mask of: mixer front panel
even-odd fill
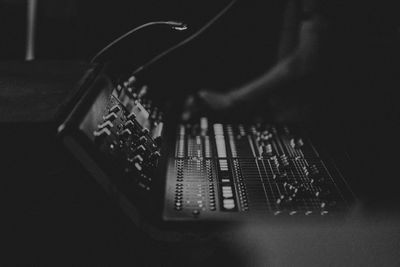
[[[116,84],[100,76],[82,101],[78,103],[74,111],[60,128],[60,135],[69,149],[74,154],[114,198],[121,199],[128,199],[133,206],[143,207],[143,210],[151,211],[156,207],[163,207],[163,218],[168,221],[236,219],[266,216],[329,216],[333,214],[341,213],[349,208],[354,198],[345,180],[330,158],[322,157],[308,137],[298,127],[282,125],[274,125],[263,122],[237,124],[212,121],[204,117],[195,123],[185,123],[163,126],[172,120],[164,120],[165,102],[153,100],[148,87],[133,76]],[[164,143],[172,139],[164,128],[175,129],[175,143]],[[166,184],[164,198],[160,193],[160,185]],[[157,204],[157,199],[164,203]]]
[[[207,220],[239,218],[244,218],[254,215],[281,215],[328,216],[347,210],[352,202],[350,190],[340,173],[326,160],[322,159],[313,145],[299,130],[285,126],[270,125],[265,123],[258,123],[253,125],[235,124],[210,123],[207,118],[201,118],[199,123],[178,125],[174,158],[171,156],[167,176],[166,195],[164,213],[164,218],[168,220],[196,220],[203,219]]]

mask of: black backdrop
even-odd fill
[[[181,20],[197,26],[203,23],[229,2],[225,0],[215,1],[184,1],[180,0],[166,1],[145,0],[127,1],[120,0],[112,1],[100,1],[88,0],[84,1],[72,0],[53,1],[49,0],[38,1],[37,58],[48,59],[63,59],[80,58],[87,59],[108,42],[132,28],[146,22],[154,20]],[[2,42],[0,58],[23,58],[24,54],[26,23],[26,1],[13,1],[1,0],[0,5],[1,24],[0,28]]]
[[[7,144],[3,149],[2,155],[8,160],[2,162],[14,171],[14,175],[2,179],[8,208],[5,217],[11,218],[10,223],[2,228],[11,236],[3,241],[12,253],[7,253],[7,260],[14,262],[46,263],[66,259],[77,261],[83,258],[96,263],[137,262],[158,265],[164,264],[169,251],[154,245],[153,241],[134,229],[127,219],[110,203],[103,193],[76,164],[71,158],[63,154],[58,155],[58,142],[50,137],[55,132],[42,125],[2,125],[2,138]],[[353,48],[359,51],[357,55],[364,65],[351,67],[344,62],[345,70],[362,78],[357,84],[357,91],[345,91],[355,84],[349,79],[331,80],[329,85],[341,86],[340,97],[348,98],[349,107],[339,106],[335,110],[341,111],[348,117],[344,139],[349,150],[359,157],[355,158],[358,165],[362,166],[369,179],[355,181],[358,186],[368,185],[367,189],[373,188],[375,200],[381,200],[382,196],[389,197],[392,205],[398,206],[398,188],[396,184],[397,149],[399,144],[399,114],[397,96],[398,68],[396,54],[399,35],[396,23],[391,22],[389,13],[397,11],[383,4],[377,5],[364,14],[364,22],[358,21],[357,32],[365,31],[370,38],[370,42],[363,46]],[[88,59],[109,41],[135,26],[151,20],[164,19],[179,19],[198,27],[224,6],[229,1],[190,1],[176,0],[166,1],[158,0],[115,1],[41,0],[39,8],[37,59]],[[25,23],[25,1],[0,0],[0,59],[24,59]],[[392,27],[376,27],[385,23]]]

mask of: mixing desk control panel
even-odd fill
[[[154,178],[161,155],[161,146],[164,130],[164,114],[154,102],[148,96],[148,87],[136,81],[136,77],[132,76],[126,80],[115,85],[108,80],[99,78],[93,87],[94,97],[87,96],[86,100],[90,99],[91,103],[88,108],[87,102],[83,102],[64,124],[60,127],[60,131],[66,145],[71,151],[86,167],[100,183],[105,183],[101,176],[106,176],[110,183],[104,186],[108,189],[114,186],[118,189],[110,191],[123,191],[128,198],[138,192],[133,192],[138,189],[142,192],[151,191],[154,183]],[[89,89],[88,96],[91,93]]]
[[[158,160],[161,155],[160,151],[163,128],[163,114],[157,107],[153,105],[152,101],[144,98],[148,87],[144,85],[137,88],[131,82],[117,87],[109,98],[97,127],[89,136],[93,137],[96,144],[101,153],[107,156],[117,170],[123,170],[121,175],[125,177],[127,181],[135,182],[142,188],[150,191],[153,173],[157,166]]]
[[[172,115],[167,115],[173,119],[165,120],[164,112],[165,102],[152,96],[146,85],[140,82],[133,76],[122,82],[113,82],[106,76],[99,75],[82,97],[64,123],[60,126],[59,131],[65,145],[83,164],[92,175],[112,196],[120,201],[121,206],[130,214],[137,214],[134,208],[151,212],[156,207],[162,208],[163,218],[167,221],[204,220],[228,220],[265,215],[328,216],[347,210],[353,202],[353,196],[343,177],[331,159],[321,155],[300,128],[259,122],[254,124],[226,123],[211,120],[205,117],[201,118],[195,123],[175,123]],[[161,195],[163,185],[165,185],[165,195]],[[157,204],[155,199],[160,199],[161,203]]]
[[[239,124],[224,124],[216,122],[210,123],[207,118],[202,118],[197,124],[182,124],[177,127],[175,154],[170,160],[167,176],[166,196],[164,212],[164,217],[169,220],[202,219],[229,219],[236,217],[255,215],[312,215],[326,216],[347,210],[351,204],[353,196],[344,179],[336,168],[329,161],[322,158],[307,137],[295,128],[259,123],[251,125]]]

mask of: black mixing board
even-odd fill
[[[323,160],[313,145],[299,129],[262,123],[250,124],[234,124],[210,123],[207,118],[202,118],[198,124],[180,124],[177,129],[175,156],[170,160],[167,178],[166,199],[164,213],[164,219],[214,219],[218,218],[223,219],[246,217],[252,215],[326,215],[342,212],[350,206],[352,195],[341,174],[334,166]]]
[[[59,131],[65,145],[83,164],[94,177],[117,201],[128,214],[134,218],[139,210],[156,211],[155,205],[160,207],[164,221],[229,220],[244,219],[263,216],[330,216],[347,210],[353,202],[353,196],[342,175],[331,159],[321,155],[300,127],[270,124],[262,121],[251,123],[226,123],[203,117],[196,122],[188,123],[181,123],[164,118],[169,116],[163,101],[150,94],[147,86],[139,82],[133,76],[121,82],[116,82],[100,74],[95,76],[69,116],[60,127]]]

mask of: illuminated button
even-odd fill
[[[228,165],[228,164],[227,160],[219,160],[220,170],[223,171],[227,171],[229,170]]]
[[[226,209],[231,210],[229,209],[233,209],[235,208],[235,204],[233,199],[224,199],[223,202],[223,207]]]
[[[223,158],[225,158],[227,153],[226,152],[226,146],[224,136],[223,128],[222,124],[215,124],[213,125],[215,136],[216,145],[217,149],[217,153],[218,157]]]
[[[229,186],[223,186],[222,189],[222,194],[224,198],[232,198],[233,196],[232,188]]]
[[[214,129],[214,131],[217,135],[217,133],[221,133],[223,132],[223,128],[222,124],[215,124],[213,125]]]

